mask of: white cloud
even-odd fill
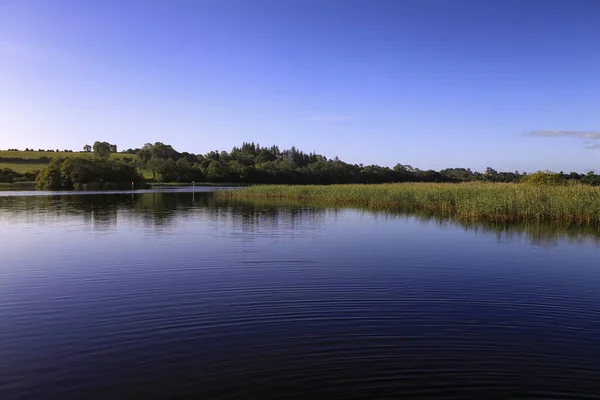
[[[539,130],[535,131],[531,131],[530,134],[534,136],[543,137],[573,137],[592,140],[600,140],[600,132],[596,131],[577,131],[555,130]]]

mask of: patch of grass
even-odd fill
[[[397,183],[399,184],[309,186],[271,185],[260,185],[229,192],[217,193],[220,198],[241,199],[271,199],[300,201],[304,203],[341,207],[348,206],[414,212],[425,211],[465,219],[481,219],[493,221],[521,221],[525,220],[564,221],[592,224],[600,224],[600,188],[582,185],[572,186],[534,186],[519,184],[481,183],[448,184],[428,183]]]

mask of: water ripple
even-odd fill
[[[499,242],[496,237],[410,219],[381,219],[351,210],[246,209],[212,204],[210,199],[188,193],[153,193],[151,197],[119,197],[114,203],[89,196],[55,199],[42,207],[44,197],[12,198],[9,211],[0,209],[0,223],[10,223],[10,236],[1,231],[5,245],[0,273],[0,399],[206,398],[217,399],[275,398],[414,398],[447,399],[485,398],[600,399],[600,271],[597,267],[598,250],[593,244],[565,243],[549,248],[536,248],[518,239]],[[99,224],[110,229],[89,229]]]

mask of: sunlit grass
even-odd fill
[[[570,186],[534,186],[518,184],[480,183],[447,184],[427,183],[398,183],[400,184],[311,186],[267,185],[253,186],[230,192],[218,193],[222,198],[247,199],[287,199],[333,206],[352,206],[376,209],[390,209],[410,211],[428,211],[450,216],[472,219],[483,219],[499,221],[540,220],[571,221],[582,223],[600,223],[600,188],[582,185]]]
[[[36,170],[40,170],[46,167],[46,164],[35,163],[0,163],[0,169],[9,168],[20,174],[25,173],[32,172]]]

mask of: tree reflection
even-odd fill
[[[96,230],[114,230],[120,221],[140,223],[149,229],[171,229],[183,221],[210,221],[220,224],[226,223],[243,233],[262,232],[270,230],[284,230],[291,235],[322,228],[325,218],[336,218],[341,209],[302,203],[282,201],[241,201],[219,200],[213,192],[159,192],[116,194],[64,194],[44,196],[28,196],[0,197],[0,225],[21,222],[43,224],[59,223],[68,219],[78,220]],[[376,218],[395,219],[414,219],[427,223],[435,223],[441,227],[456,226],[478,233],[497,235],[498,240],[511,240],[523,238],[538,246],[555,246],[562,240],[579,243],[591,240],[600,245],[600,226],[582,225],[571,223],[560,224],[531,221],[512,223],[476,220],[451,219],[431,213],[406,213],[395,211],[376,211],[365,209],[359,210]]]

